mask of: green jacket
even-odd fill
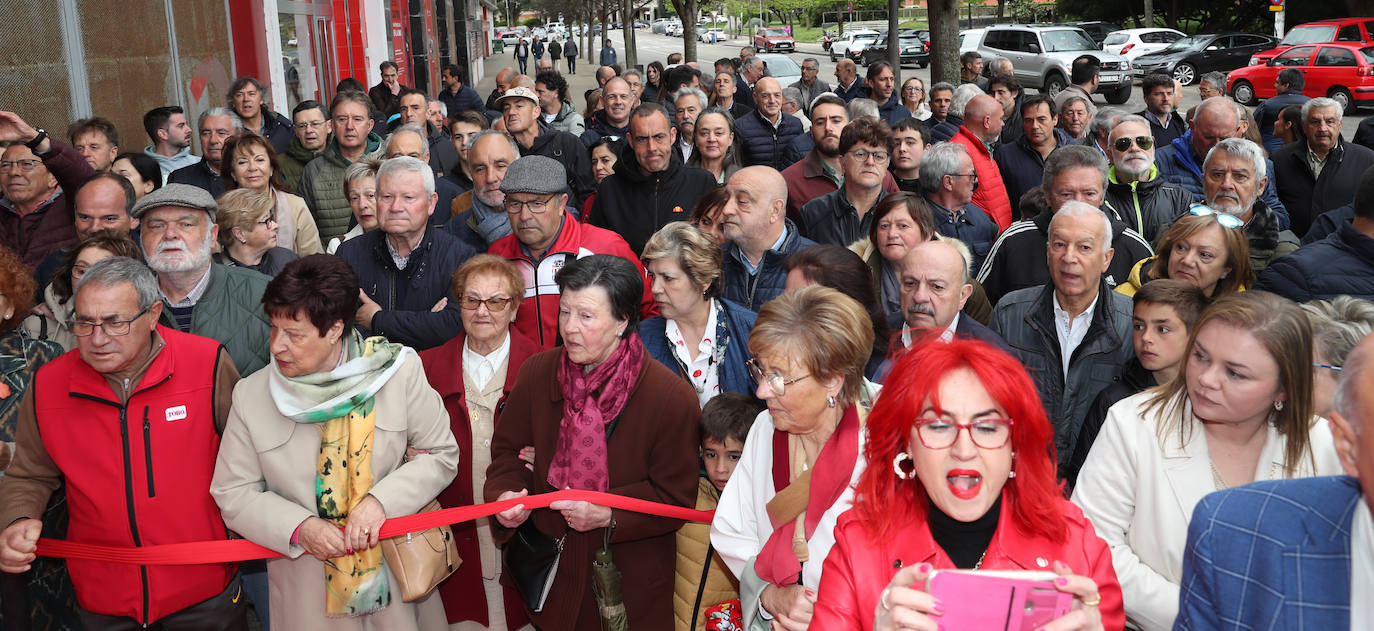
[[[348,230],[352,215],[343,186],[345,169],[352,163],[341,155],[336,137],[331,136],[323,153],[305,166],[296,193],[305,200],[316,222],[322,243],[327,243],[335,237],[344,235]],[[380,151],[382,138],[375,133],[369,133],[363,155],[369,155]]]
[[[306,165],[314,159],[323,153],[323,149],[319,152],[313,152],[305,148],[300,142],[298,137],[293,136],[286,151],[279,156],[279,161],[284,183],[288,192],[294,193],[298,187],[301,175]]]
[[[210,280],[205,293],[197,302],[193,311],[190,333],[214,339],[222,343],[242,376],[246,377],[267,364],[269,360],[269,322],[261,304],[261,299],[270,278],[250,269],[212,263],[210,267]],[[169,309],[163,309],[161,323],[175,329],[175,320]]]

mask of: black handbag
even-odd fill
[[[554,538],[539,531],[532,520],[528,519],[517,528],[503,550],[503,559],[505,570],[527,605],[535,613],[541,612],[555,580],[564,544],[564,537]]]

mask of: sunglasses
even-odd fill
[[[1242,226],[1242,222],[1236,217],[1232,215],[1217,211],[1204,205],[1198,204],[1190,207],[1190,213],[1195,216],[1213,216],[1222,227],[1229,229],[1234,229]]]
[[[1136,146],[1143,150],[1150,150],[1154,145],[1154,140],[1152,136],[1138,136],[1136,137],[1124,137],[1116,139],[1113,144],[1116,151],[1125,152],[1131,147],[1133,141]]]

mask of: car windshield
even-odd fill
[[[1046,52],[1061,52],[1087,50],[1097,50],[1094,41],[1081,31],[1065,29],[1059,30],[1046,31],[1041,34],[1046,47]]]
[[[1281,40],[1280,45],[1289,46],[1317,43],[1322,43],[1334,41],[1337,26],[1333,25],[1313,25],[1311,26],[1301,26],[1293,29]]]
[[[763,58],[770,76],[801,76],[801,69],[792,59],[784,55],[771,55]]]
[[[870,33],[868,34],[860,34],[855,36],[855,41],[876,41],[880,36],[876,33]]]
[[[1160,52],[1179,51],[1188,50],[1205,44],[1211,38],[1203,37],[1184,37],[1175,41]]]
[[[766,29],[764,32],[764,36],[769,37],[786,37],[788,36],[787,32],[781,29]]]

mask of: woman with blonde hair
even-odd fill
[[[1155,279],[1170,278],[1189,282],[1199,287],[1209,299],[1247,290],[1252,285],[1254,275],[1250,260],[1248,238],[1239,220],[1232,216],[1199,205],[1169,226],[1162,236],[1155,250],[1158,254],[1140,261],[1133,267],[1127,281],[1117,286],[1115,291],[1133,297],[1142,284]]]
[[[245,132],[231,137],[225,141],[220,172],[226,191],[244,188],[270,196],[274,202],[281,246],[301,256],[322,252],[323,248],[317,225],[303,198],[288,192],[277,153],[267,139],[255,133]]]
[[[221,251],[214,255],[215,261],[225,265],[248,268],[273,277],[289,263],[300,257],[289,249],[278,246],[279,227],[276,204],[272,196],[245,188],[230,190],[217,199],[219,209],[215,217],[218,228],[217,238]]]

